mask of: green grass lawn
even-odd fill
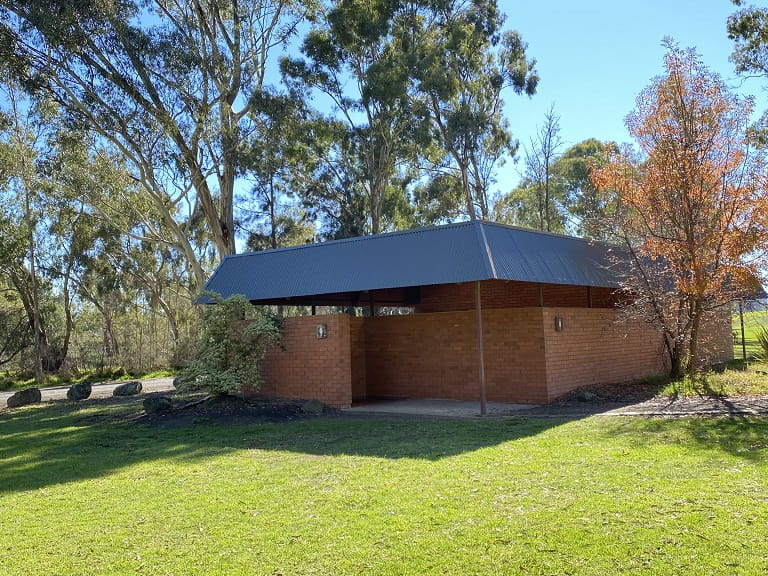
[[[692,380],[686,377],[676,380],[661,377],[650,379],[659,382],[659,387],[656,391],[656,395],[675,397],[681,396],[685,397],[708,396],[712,397],[755,396],[768,395],[768,364],[751,360],[745,363],[739,359],[728,363],[724,366],[719,366],[717,370],[712,370],[698,375]]]
[[[86,407],[58,403],[0,414],[0,566],[4,575],[140,574],[145,575],[382,575],[557,574],[760,575],[768,573],[768,419],[622,419],[599,417],[570,421],[549,418],[465,420],[323,418],[298,422],[226,427],[206,425],[172,429],[151,428],[119,417],[126,407]]]
[[[743,313],[744,327],[744,344],[746,349],[747,357],[752,357],[762,351],[757,338],[757,334],[762,327],[768,328],[768,311],[755,311]],[[741,338],[741,322],[738,312],[732,318],[732,329],[735,336],[734,341],[734,357],[738,359],[743,358],[743,350]]]

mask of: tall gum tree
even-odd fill
[[[752,101],[731,94],[718,75],[705,68],[694,50],[683,50],[668,40],[664,74],[656,78],[637,98],[637,109],[627,117],[627,128],[639,146],[639,154],[628,148],[614,155],[606,165],[593,173],[594,182],[608,194],[615,195],[621,206],[618,232],[632,256],[633,266],[625,287],[636,299],[628,310],[654,324],[663,333],[673,376],[692,375],[705,358],[700,345],[703,321],[753,285],[760,267],[757,258],[766,247],[766,167],[764,150],[753,141],[750,128]]]
[[[95,0],[0,0],[0,54],[7,70],[26,83],[30,89],[41,90],[63,106],[73,122],[84,125],[119,151],[131,167],[132,174],[163,219],[161,228],[148,221],[145,227],[148,240],[172,246],[183,254],[198,289],[207,275],[186,229],[191,203],[203,216],[219,257],[235,252],[234,186],[238,171],[238,142],[253,129],[248,119],[254,103],[249,95],[263,88],[272,52],[289,41],[312,2],[297,3],[292,0],[133,0],[100,2]]]
[[[432,3],[433,18],[420,20],[415,24],[428,27],[423,32],[424,40],[416,52],[418,87],[429,108],[433,134],[439,148],[444,151],[444,161],[438,170],[457,179],[463,188],[465,212],[470,219],[481,218],[488,219],[490,214],[489,189],[497,166],[507,157],[515,155],[518,145],[512,136],[508,120],[503,116],[504,92],[510,90],[517,94],[534,95],[539,79],[534,60],[527,57],[527,46],[518,32],[501,30],[505,17],[499,10],[495,0],[468,2],[445,0]]]
[[[386,226],[386,200],[395,182],[399,168],[414,156],[414,143],[427,133],[427,110],[414,93],[410,63],[411,47],[402,32],[401,23],[413,13],[421,11],[419,0],[411,2],[392,1],[340,0],[327,8],[302,44],[302,58],[284,58],[281,64],[283,74],[296,90],[320,95],[332,104],[332,118],[345,126],[348,151],[358,159],[355,163],[347,161],[347,173],[359,172],[354,177],[362,185],[366,202],[369,231],[374,234],[383,231]],[[401,197],[406,194],[401,187]]]

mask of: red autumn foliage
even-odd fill
[[[685,369],[691,374],[698,364],[700,330],[704,319],[715,310],[733,301],[738,295],[755,290],[762,255],[768,243],[765,155],[750,126],[753,102],[731,94],[718,75],[708,70],[693,50],[682,50],[668,41],[664,75],[656,78],[637,98],[637,109],[627,117],[627,128],[639,147],[639,154],[627,147],[616,153],[608,164],[591,175],[596,185],[619,204],[617,232],[632,253],[634,265],[625,287],[638,296],[634,310],[657,325],[664,334],[673,374],[678,377]]]

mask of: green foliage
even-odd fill
[[[749,6],[738,11],[729,17],[727,25],[728,35],[735,44],[733,53],[731,57],[736,66],[737,72],[742,73],[755,73],[763,75],[768,73],[768,54],[766,50],[768,43],[768,9],[761,7]],[[738,5],[742,5],[742,1],[733,2]]]
[[[759,345],[759,351],[755,355],[755,359],[756,359],[762,362],[768,362],[768,329],[761,326],[757,331],[755,335],[757,341]]]
[[[555,162],[553,170],[564,188],[565,200],[573,230],[581,237],[600,240],[604,240],[611,236],[610,221],[617,206],[595,187],[590,176],[592,170],[605,164],[612,144],[603,143],[593,138],[576,144],[565,151]]]
[[[137,205],[130,213],[147,217],[138,234],[158,247],[175,246],[198,289],[205,282],[209,245],[221,256],[235,251],[234,182],[246,172],[237,149],[240,142],[261,129],[250,114],[258,104],[252,95],[268,88],[263,81],[273,60],[271,52],[288,43],[303,18],[315,9],[315,3],[290,0],[247,0],[232,3],[204,2],[192,6],[184,0],[150,0],[50,2],[37,0],[14,2],[0,0],[0,62],[7,62],[15,79],[48,94],[65,108],[73,125],[85,126],[99,134],[99,141],[124,157],[142,198],[157,214],[145,214]],[[111,199],[104,193],[97,207],[104,209]],[[197,202],[193,212],[187,204],[192,196]],[[122,227],[121,232],[137,234],[136,230]],[[207,236],[198,244],[196,232]]]
[[[516,31],[501,31],[504,19],[494,0],[485,0],[466,4],[455,4],[444,10],[436,10],[434,16],[411,23],[411,32],[420,38],[421,45],[415,50],[416,72],[420,91],[429,108],[434,140],[443,153],[437,169],[453,174],[461,184],[464,198],[464,210],[469,217],[489,218],[489,195],[495,166],[502,164],[506,158],[516,153],[517,143],[512,137],[508,122],[502,114],[504,92],[509,89],[518,94],[534,95],[538,81],[534,60],[527,58],[527,46]]]
[[[463,190],[461,180],[450,174],[439,174],[426,183],[415,188],[413,194],[413,198],[415,206],[415,217],[417,225],[432,225],[455,221],[461,216],[463,203]]]
[[[499,198],[493,206],[493,213],[494,221],[538,230],[547,230],[547,221],[545,215],[547,203],[543,191],[544,187],[541,182],[533,182],[526,178],[514,189],[509,193]],[[550,196],[549,205],[559,204],[550,208],[549,225],[549,232],[564,233],[566,229],[566,223],[565,212],[560,209],[559,203],[553,202],[554,198]],[[552,186],[552,196],[562,196],[562,186]]]
[[[549,203],[549,231],[560,233],[572,233],[589,239],[604,240],[610,238],[613,231],[611,225],[616,207],[615,201],[611,201],[606,194],[600,192],[593,183],[590,176],[592,170],[604,165],[613,145],[591,138],[572,146],[561,154],[555,149],[546,163],[541,157],[544,149],[540,132],[539,143],[533,141],[531,150],[526,152],[526,175],[517,188],[497,200],[493,208],[494,221],[537,229],[546,229],[547,207]],[[544,177],[549,174],[549,193],[544,195]]]
[[[181,391],[202,388],[213,394],[232,394],[245,385],[258,389],[262,381],[259,364],[269,346],[280,343],[280,328],[278,319],[254,307],[241,295],[234,295],[224,299],[218,296],[213,297],[215,304],[207,307],[203,312],[200,323],[200,337],[194,358],[178,377],[177,386]]]
[[[359,225],[359,211],[350,207],[362,208],[364,228],[361,233],[383,231],[389,222],[397,219],[396,208],[400,203],[391,196],[397,192],[404,199],[407,191],[394,185],[403,165],[414,160],[418,148],[425,145],[428,123],[425,105],[414,95],[409,47],[398,29],[398,22],[411,10],[397,3],[342,0],[324,15],[306,37],[301,49],[304,58],[295,59],[285,58],[281,63],[283,75],[294,91],[301,93],[319,92],[330,98],[338,108],[337,118],[343,133],[329,160],[349,183],[332,178],[337,186],[310,187],[308,198],[319,195],[324,202],[333,201],[338,217],[332,236],[349,236]],[[338,194],[337,188],[357,191],[363,202]]]
[[[711,370],[697,374],[692,377],[686,376],[676,379],[665,378],[654,381],[659,387],[657,394],[662,396],[677,397],[708,397],[717,398],[739,396],[757,397],[768,394],[768,365],[758,362],[745,363],[739,360],[735,360],[726,364],[715,366]]]

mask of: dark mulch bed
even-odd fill
[[[326,415],[334,415],[340,412],[319,402],[300,399],[242,396],[217,396],[213,397],[203,396],[174,401],[172,410],[150,414],[142,413],[134,420],[151,426],[164,427],[184,427],[202,424],[207,425],[228,425],[249,424],[261,422],[291,422]]]
[[[649,400],[656,396],[660,388],[659,383],[648,383],[638,382],[636,383],[606,384],[587,386],[576,389],[558,398],[554,404],[563,404],[577,402],[584,402],[597,403],[604,402],[611,403],[628,404],[641,402]]]

